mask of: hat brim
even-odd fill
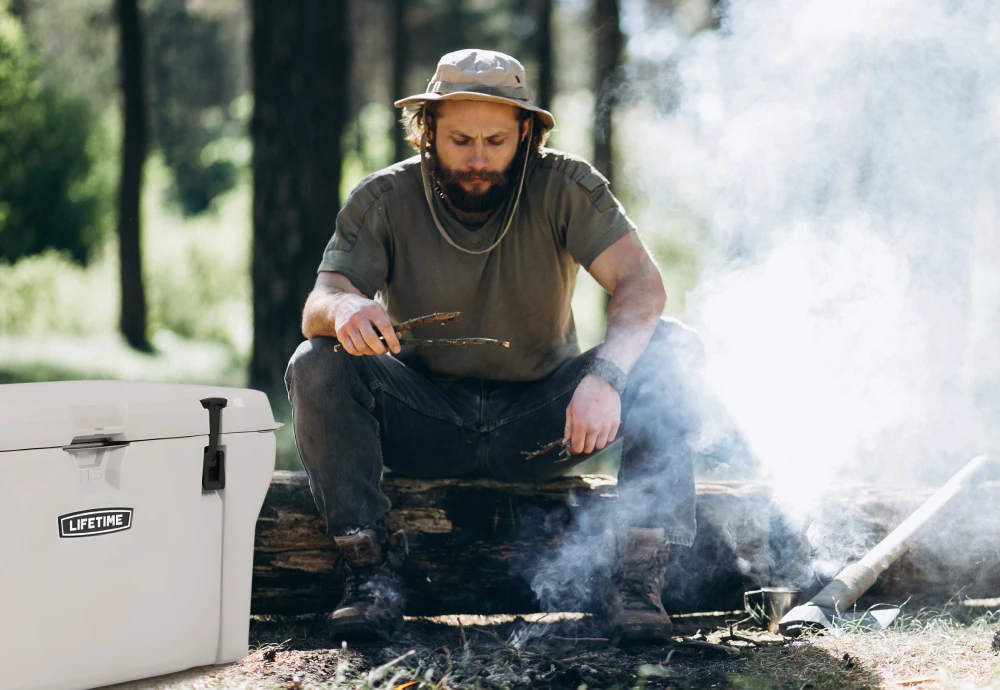
[[[534,105],[514,99],[468,91],[459,91],[448,93],[425,93],[414,95],[394,102],[395,107],[400,108],[429,101],[434,102],[448,100],[467,100],[500,103],[515,106],[538,114],[548,129],[553,129],[555,125],[554,116],[548,111]]]

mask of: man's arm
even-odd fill
[[[397,355],[400,351],[399,342],[388,315],[378,303],[365,297],[344,274],[328,271],[320,271],[313,289],[307,298],[303,313],[302,324],[303,335],[308,339],[320,336],[336,337],[348,353],[354,355],[370,355],[383,354],[390,350]],[[385,338],[386,344],[380,342],[378,332]]]
[[[598,356],[612,361],[627,374],[648,345],[665,306],[667,298],[659,270],[634,231],[609,246],[592,263],[588,271],[611,296],[608,309],[605,341],[598,351]]]
[[[599,349],[597,355],[614,363],[626,373],[630,371],[650,341],[666,302],[666,295],[659,271],[635,233],[631,232],[617,241],[600,254],[590,265],[589,272],[610,295],[605,341]],[[567,410],[564,437],[573,453],[590,453],[614,440],[621,420],[621,400],[613,387],[598,376],[586,375],[578,386]]]

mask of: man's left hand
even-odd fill
[[[589,373],[579,384],[567,409],[564,440],[568,440],[572,454],[587,453],[602,449],[609,443],[614,440],[621,421],[621,400],[616,390],[602,379]]]

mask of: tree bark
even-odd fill
[[[594,76],[594,93],[595,97],[593,129],[594,147],[594,165],[614,185],[613,137],[613,112],[617,103],[618,71],[621,65],[624,39],[620,26],[620,11],[619,0],[594,0],[592,17],[595,55]]]
[[[403,98],[409,94],[404,93],[406,86],[406,69],[409,63],[409,51],[406,13],[407,5],[406,0],[392,0],[391,7],[394,43],[393,47],[391,84],[392,92],[391,99],[396,100]],[[407,158],[414,152],[405,139],[405,134],[398,111],[393,128],[394,160],[398,162]]]
[[[538,91],[536,104],[546,110],[551,110],[555,89],[555,71],[553,47],[553,0],[535,0],[538,23],[536,38],[538,67],[539,71],[538,80]]]
[[[613,141],[613,116],[618,100],[619,69],[622,63],[624,37],[620,27],[620,0],[594,0],[592,13],[595,63],[594,68],[594,117],[593,121],[594,165],[608,180],[613,192],[615,179]],[[611,296],[605,292],[601,311],[606,315]]]
[[[569,477],[533,485],[477,479],[417,480],[387,476],[382,486],[394,505],[386,520],[390,530],[405,529],[410,552],[403,571],[409,615],[526,613],[540,610],[529,583],[538,570],[539,559],[579,526],[581,511],[617,500],[613,479]],[[822,508],[819,521],[793,529],[774,506],[768,485],[750,482],[698,483],[698,533],[692,548],[672,548],[663,596],[664,604],[672,614],[742,609],[742,592],[761,586],[793,585],[818,590],[823,580],[814,578],[812,568],[830,557],[830,547],[859,557],[929,497],[932,490],[900,490],[848,487]],[[333,541],[327,537],[302,472],[276,472],[257,522],[252,603],[253,613],[299,614],[331,611],[341,595],[343,566]],[[885,572],[863,602],[900,603],[910,597],[945,600],[961,589],[966,596],[994,596],[1000,589],[1000,560],[991,535],[1000,532],[1000,514],[986,509],[1000,499],[1000,482],[984,482],[930,524],[914,549]],[[809,543],[819,535],[821,548]],[[583,609],[596,609],[593,599]]]
[[[346,123],[350,54],[347,0],[251,0],[253,27],[251,44],[255,106],[252,120],[254,192],[252,281],[254,316],[253,350],[250,367],[250,386],[275,395],[284,390],[283,376],[288,360],[301,340],[301,310],[312,287],[325,244],[332,235],[340,204],[341,134]]]
[[[143,169],[147,150],[147,127],[142,29],[136,0],[116,0],[115,6],[119,27],[121,85],[124,105],[122,154],[119,194],[118,230],[120,250],[121,311],[119,328],[129,344],[134,348],[144,351],[151,350],[147,335],[147,318],[141,254],[141,196]]]
[[[540,556],[554,548],[565,534],[575,529],[581,509],[616,500],[614,481],[606,477],[569,477],[537,484],[508,483],[481,479],[418,480],[388,476],[382,486],[394,507],[386,519],[389,530],[405,530],[409,547],[404,573],[407,589],[407,614],[434,615],[449,613],[524,613],[540,610],[529,583],[537,570]],[[314,505],[304,472],[276,472],[258,520],[254,560],[253,613],[302,613],[332,610],[341,595],[342,565]],[[694,547],[680,552],[665,590],[665,601],[674,613],[739,609],[744,586],[767,580],[767,573],[756,572],[767,557],[756,559],[758,565],[746,565],[740,551],[766,551],[770,508],[769,489],[760,485],[705,484],[699,487],[699,537]],[[696,590],[690,586],[688,573],[697,568],[704,572]]]

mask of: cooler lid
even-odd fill
[[[0,385],[0,452],[41,448],[63,447],[82,437],[109,437],[115,440],[134,441],[209,435],[209,412],[200,404],[204,398],[226,398],[227,404],[221,415],[221,434],[275,430],[283,426],[274,421],[269,402],[265,394],[255,390],[213,386],[125,381],[66,381]]]

